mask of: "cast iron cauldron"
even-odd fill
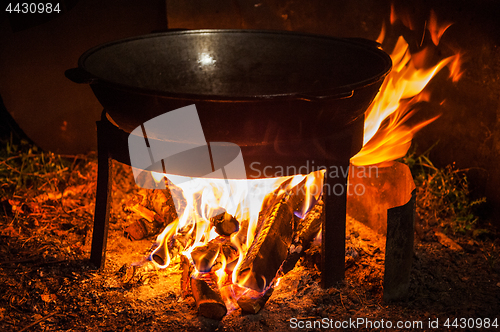
[[[90,49],[80,57],[77,68],[66,71],[67,78],[79,83],[89,83],[94,93],[108,114],[122,130],[129,132],[147,120],[171,110],[192,104],[196,105],[207,141],[236,143],[241,147],[246,162],[261,161],[263,156],[273,156],[277,165],[328,155],[329,159],[350,158],[362,147],[364,113],[378,91],[383,80],[390,70],[392,65],[390,57],[373,42],[356,39],[342,39],[325,36],[279,31],[239,30],[186,30],[147,35],[112,42]],[[325,139],[332,142],[325,145]]]

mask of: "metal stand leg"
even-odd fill
[[[92,264],[99,268],[104,268],[107,242],[107,238],[109,222],[109,203],[111,196],[111,183],[110,179],[111,165],[111,160],[109,150],[107,143],[106,130],[102,121],[97,121],[98,159],[98,171],[94,220],[93,236],[92,241],[90,261]]]

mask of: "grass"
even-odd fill
[[[470,198],[469,186],[466,171],[457,169],[454,163],[443,168],[436,167],[429,158],[429,153],[434,146],[418,156],[415,148],[409,151],[402,161],[408,165],[412,172],[417,189],[417,213],[424,226],[430,227],[438,225],[445,230],[460,234],[471,233],[475,236],[488,231],[477,227],[479,218],[476,214],[477,207],[486,202],[486,197],[474,200]]]
[[[86,156],[65,156],[56,154],[52,152],[47,152],[41,151],[37,146],[32,145],[25,141],[15,144],[10,140],[0,142],[0,200],[18,195],[25,195],[30,192],[35,195],[45,192],[55,192],[63,190],[65,187],[77,184],[76,182],[80,181],[83,174],[88,173],[87,164],[92,157]]]
[[[59,156],[52,153],[39,152],[37,146],[29,146],[27,142],[23,141],[18,145],[7,141],[4,145],[4,149],[0,150],[0,181],[2,185],[2,195],[13,196],[19,191],[51,189],[55,190],[58,183],[64,180],[65,172],[69,169],[70,163]]]
[[[92,205],[95,199],[94,193],[96,168],[95,158],[91,155],[83,156],[66,156],[42,151],[37,147],[25,141],[13,143],[12,139],[0,141],[0,219],[1,223],[0,234],[8,233],[14,230],[16,233],[28,236],[36,233],[37,225],[55,227],[76,217],[86,221],[79,223],[84,227],[92,218]]]

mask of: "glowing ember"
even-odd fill
[[[404,124],[416,111],[417,103],[429,100],[429,95],[424,89],[432,78],[447,65],[450,70],[450,76],[454,82],[458,80],[462,74],[460,70],[460,55],[456,54],[442,60],[431,68],[421,68],[431,54],[426,48],[415,54],[410,54],[408,43],[400,36],[390,56],[393,62],[392,70],[385,80],[378,94],[366,112],[364,128],[364,145],[361,151],[351,159],[351,163],[358,166],[376,164],[394,160],[405,155],[409,148],[414,134],[423,127],[437,119],[436,117],[410,127]],[[432,11],[428,26],[432,40],[436,46],[446,30],[451,24],[438,25],[436,15]],[[406,16],[402,16],[401,19],[406,26],[412,28],[411,20]],[[385,29],[384,27],[377,41],[382,42],[385,36]],[[397,18],[393,8],[391,12],[391,23],[395,22]]]

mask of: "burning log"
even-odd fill
[[[243,261],[237,272],[237,278],[239,284],[256,291],[261,292],[269,286],[283,263],[287,257],[289,248],[292,242],[295,219],[294,211],[304,199],[303,182],[292,190],[281,194],[276,197],[259,216],[256,236]]]
[[[154,260],[158,265],[165,266],[169,261],[168,246],[163,242],[158,249],[159,250],[156,250],[152,256],[152,260]]]
[[[320,230],[325,216],[324,213],[324,203],[320,200],[305,217],[306,218],[300,220],[294,239],[290,247],[288,256],[287,257],[281,268],[281,273],[285,274],[292,270],[297,262],[304,253],[305,251],[309,249],[314,239]]]
[[[198,272],[210,272],[218,257],[221,249],[221,245],[216,238],[205,245],[197,247],[190,253],[196,268]]]
[[[257,314],[264,306],[267,301],[271,296],[273,292],[274,288],[270,286],[265,292],[261,293],[257,292],[253,290],[247,289],[243,294],[237,301],[238,306],[246,313]]]
[[[180,261],[182,271],[181,280],[180,282],[181,286],[181,297],[185,298],[189,295],[190,291],[190,279],[194,269],[192,265],[187,257],[183,255],[181,255],[181,263]]]
[[[257,228],[258,231],[252,244],[248,251],[246,256],[237,273],[239,283],[241,279],[241,283],[245,286],[260,292],[265,288],[267,283],[274,279],[275,275],[285,258],[292,239],[292,225],[293,215],[284,200],[284,194],[283,196],[272,208],[269,214],[262,214]]]
[[[220,264],[222,264],[222,257],[220,256],[223,256],[225,260],[226,264],[226,266],[225,271],[229,274],[231,274],[235,267],[238,260],[239,256],[237,248],[234,247],[229,240],[222,244],[221,249],[222,255],[221,254],[215,265],[216,267]]]
[[[193,295],[195,299],[198,312],[199,315],[212,319],[221,320],[228,312],[217,285],[217,276],[213,273],[197,273],[191,277],[191,287]]]
[[[193,237],[192,226],[188,225],[177,231],[177,234],[163,240],[160,244],[158,250],[155,251],[151,258],[160,265],[167,265],[168,257],[173,258],[177,256],[181,252],[192,243]]]
[[[210,219],[211,223],[215,228],[215,231],[220,235],[229,236],[239,230],[239,224],[238,220],[231,215],[226,212],[224,212]]]

